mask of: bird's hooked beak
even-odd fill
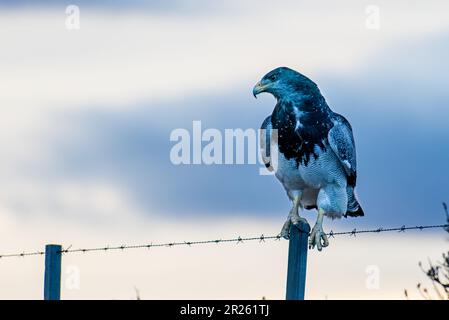
[[[269,84],[265,83],[265,84],[261,81],[260,81],[254,86],[253,90],[253,94],[256,99],[257,97],[257,95],[261,93],[266,91],[266,89],[271,85],[268,83]]]

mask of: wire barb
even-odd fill
[[[68,252],[72,246],[73,245],[69,245],[66,249],[62,249],[59,253],[64,254]]]

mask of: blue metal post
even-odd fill
[[[61,272],[61,259],[62,254],[61,252],[63,246],[51,244],[45,246],[45,268],[44,291],[44,300],[60,300],[60,294]]]
[[[286,300],[304,300],[306,276],[308,244],[308,239],[310,231],[310,227],[308,223],[302,221],[297,225],[292,225],[290,229],[289,249],[288,260],[287,282],[286,295]]]

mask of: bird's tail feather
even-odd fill
[[[360,216],[364,216],[364,212],[359,203],[356,197],[353,187],[348,186],[347,188],[348,202],[347,213],[346,211],[345,217],[349,216],[354,217]]]

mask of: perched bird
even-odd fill
[[[321,251],[322,247],[328,246],[329,242],[322,225],[324,215],[333,218],[364,216],[364,212],[357,200],[354,192],[357,175],[355,145],[351,125],[343,116],[334,112],[330,109],[316,84],[305,76],[287,67],[279,67],[269,72],[254,86],[253,93],[255,97],[262,92],[270,93],[276,98],[277,103],[271,115],[264,120],[261,128],[265,132],[261,136],[261,146],[262,158],[268,170],[273,171],[284,187],[293,205],[280,235],[288,239],[291,224],[296,224],[305,219],[298,215],[298,209],[317,209],[318,213],[317,221],[310,234],[309,245]]]

